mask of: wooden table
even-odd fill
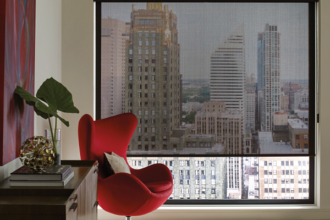
[[[10,177],[0,183],[0,220],[70,220],[74,219],[85,220],[97,220],[97,208],[98,204],[97,199],[97,185],[98,161],[76,161],[65,160],[61,161],[62,165],[71,165],[74,172],[74,176],[65,187],[11,187],[9,182]]]

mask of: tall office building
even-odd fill
[[[147,3],[147,9],[143,9],[135,10],[133,4],[131,15],[131,29],[129,41],[126,51],[126,59],[127,63],[126,68],[126,112],[130,112],[136,115],[138,119],[138,124],[137,129],[131,140],[129,149],[134,151],[139,150],[150,151],[169,150],[173,149],[173,145],[169,141],[173,130],[181,125],[181,77],[179,71],[179,63],[180,47],[178,43],[177,18],[175,14],[166,5],[162,8],[162,3]]]
[[[102,19],[101,40],[102,47],[101,54],[101,64],[102,62],[101,71],[101,95],[102,99],[101,106],[101,118],[105,118],[119,114],[125,112],[125,63],[126,45],[126,41],[128,40],[130,24],[120,20],[110,18],[106,18]]]
[[[252,84],[246,84],[245,97],[244,102],[245,100],[245,110],[244,114],[245,120],[246,125],[245,123],[246,128],[251,130],[251,132],[254,132],[255,130],[255,126],[256,118],[255,120],[256,106],[256,84],[254,83]]]
[[[266,131],[271,131],[273,118],[273,113],[281,110],[280,99],[280,94],[281,90],[280,85],[280,34],[278,31],[277,25],[272,25],[266,24],[264,32],[258,34],[258,91],[261,91],[262,95],[261,104],[261,112],[259,112],[261,120],[261,130]]]
[[[219,101],[226,102],[226,108],[229,109],[243,110],[244,106],[244,94],[245,72],[245,54],[244,31],[244,27],[245,26],[241,25],[225,40],[211,56],[210,81],[210,97],[211,101]]]

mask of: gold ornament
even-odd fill
[[[41,173],[47,168],[53,165],[55,160],[55,155],[53,152],[53,146],[51,142],[47,139],[41,136],[35,136],[30,138],[29,138],[25,141],[23,143],[21,147],[20,148],[20,159],[23,165],[28,168],[32,171],[34,172]]]

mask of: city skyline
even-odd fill
[[[308,4],[304,3],[294,4],[285,3],[279,4],[263,3],[248,4],[222,3],[196,3],[192,4],[176,3],[164,3],[177,15],[178,21],[178,41],[180,45],[180,58],[181,62],[180,67],[180,71],[183,76],[183,80],[190,79],[209,79],[210,66],[209,68],[211,54],[240,24],[244,23],[244,28],[246,47],[246,75],[257,74],[257,37],[259,32],[263,32],[265,24],[277,25],[282,37],[281,42],[281,79],[287,80],[290,79],[301,80],[308,79]],[[126,22],[130,22],[130,13],[132,9],[132,3],[102,3],[102,18],[108,17],[120,19]],[[145,3],[133,3],[136,9],[145,9]],[[226,22],[217,22],[222,19]]]

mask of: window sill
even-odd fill
[[[199,211],[206,210],[261,210],[259,211],[268,210],[294,210],[301,209],[316,210],[320,209],[320,207],[314,204],[289,205],[288,204],[284,205],[164,205],[157,209],[160,210],[201,210]]]

